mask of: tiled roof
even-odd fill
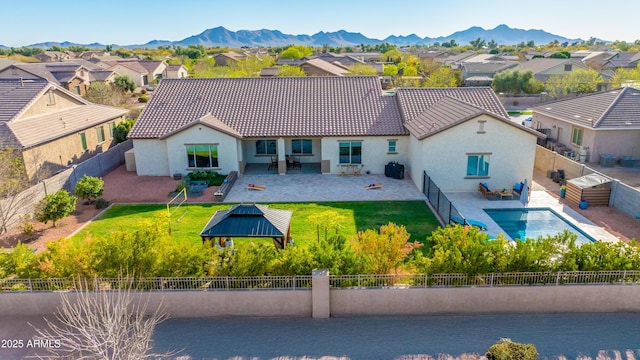
[[[483,114],[485,114],[503,122],[531,133],[537,136],[544,137],[541,133],[522,126],[510,120],[509,118],[501,117],[482,108],[452,97],[445,96],[440,99],[427,110],[404,124],[410,133],[420,140],[446,130],[459,124]]]
[[[470,87],[466,88],[402,88],[398,89],[397,94],[404,119],[407,123],[421,115],[440,100],[445,97],[454,98],[486,110],[496,116],[508,119],[509,117],[507,112],[495,93],[490,87]]]
[[[584,95],[579,97],[565,100],[561,100],[533,107],[532,110],[537,113],[578,125],[596,129],[640,129],[640,90],[632,88],[619,88],[617,89]]]
[[[306,61],[299,66],[310,65],[319,69],[325,72],[329,73],[335,76],[342,76],[347,75],[349,71],[343,67],[334,64],[321,59],[312,59]]]
[[[394,97],[383,96],[378,77],[355,77],[242,78],[176,79],[163,79],[130,133],[129,138],[159,138],[201,118],[208,113],[244,137],[338,136],[393,135],[407,134],[399,114],[398,105]]]
[[[105,81],[111,76],[115,74],[113,71],[107,70],[101,70],[97,71],[90,71],[89,73],[89,77],[90,81]]]
[[[8,126],[12,131],[20,143],[22,147],[30,147],[90,128],[125,115],[128,110],[112,107],[92,104],[90,105],[80,105],[70,108],[43,115],[32,117],[9,123]]]
[[[13,119],[28,106],[35,97],[49,87],[49,82],[41,79],[30,79],[26,80],[14,79],[0,79],[0,123],[5,123]]]
[[[517,66],[518,62],[509,61],[507,62],[501,62],[469,63],[465,63],[462,65],[467,74],[482,73],[495,73]]]
[[[127,111],[123,109],[91,104],[85,100],[58,86],[45,80],[0,79],[0,147],[27,147],[55,139],[70,133],[99,124],[124,115]],[[51,88],[77,100],[78,106],[27,118],[21,117],[25,110],[29,108],[34,101]]]
[[[520,63],[518,66],[518,70],[523,71],[531,71],[534,75],[565,63],[569,63],[577,66],[583,68],[588,68],[581,61],[577,60],[567,59],[545,58],[535,58],[528,61]]]

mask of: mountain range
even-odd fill
[[[360,33],[348,32],[344,30],[333,32],[321,32],[311,35],[297,35],[285,34],[277,30],[247,30],[231,31],[223,27],[216,27],[178,41],[162,40],[153,40],[144,44],[124,45],[113,44],[114,48],[120,47],[131,48],[155,48],[159,46],[175,46],[202,45],[206,47],[213,47],[217,46],[234,48],[247,47],[287,46],[291,44],[313,46],[354,46],[362,44],[371,45],[386,43],[397,45],[431,45],[437,42],[441,43],[453,40],[460,45],[467,45],[472,41],[480,38],[488,42],[492,40],[501,45],[513,45],[523,42],[534,41],[535,44],[542,45],[556,40],[561,43],[567,42],[571,43],[584,41],[580,39],[570,39],[541,30],[527,30],[512,28],[503,24],[492,29],[486,30],[480,27],[474,27],[445,36],[433,38],[426,37],[422,38],[414,34],[403,36],[392,35],[380,40],[366,37]],[[92,48],[105,48],[104,44],[97,43],[87,44],[80,44],[68,42],[45,42],[29,45],[28,47],[50,48],[55,45],[60,47],[79,46],[86,46]]]

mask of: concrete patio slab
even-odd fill
[[[238,178],[224,202],[228,203],[293,202],[328,201],[365,201],[388,200],[426,200],[426,198],[410,179],[395,179],[379,175],[346,176],[315,174],[289,175],[244,175]],[[364,189],[367,184],[382,183],[382,187],[375,189]],[[264,186],[266,190],[256,190],[248,189],[249,184]]]

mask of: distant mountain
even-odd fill
[[[231,31],[223,27],[216,27],[178,41],[160,40],[153,40],[144,44],[123,46],[127,48],[136,48],[145,47],[152,48],[160,46],[174,46],[202,45],[206,47],[229,47],[233,48],[269,46],[285,46],[293,44],[313,46],[356,46],[362,44],[372,45],[382,43],[388,43],[401,46],[408,45],[429,45],[453,40],[460,45],[467,45],[472,41],[480,38],[488,42],[492,40],[501,45],[513,45],[523,42],[533,41],[538,45],[547,44],[555,40],[561,43],[566,42],[570,43],[584,41],[580,39],[572,39],[535,29],[527,30],[512,28],[506,25],[500,25],[493,29],[487,30],[480,27],[474,27],[445,36],[434,38],[422,38],[414,34],[406,36],[399,36],[391,35],[382,40],[369,38],[359,33],[348,32],[344,30],[333,32],[321,32],[311,35],[297,35],[285,34],[277,30],[267,30],[269,29]],[[87,46],[93,48],[105,48],[103,44],[95,43],[86,45],[68,42],[45,42],[29,45],[29,47],[51,48],[54,44],[61,47],[78,46]],[[114,44],[113,48],[122,47]]]
[[[436,38],[432,41],[441,43],[447,41],[454,40],[461,45],[467,45],[469,42],[480,38],[486,41],[494,40],[497,43],[503,45],[514,45],[523,42],[533,41],[537,45],[542,45],[547,44],[556,40],[561,43],[566,42],[570,43],[583,41],[580,39],[571,39],[567,38],[540,30],[526,30],[511,28],[504,24],[498,26],[494,29],[486,30],[480,27],[472,27],[466,30],[456,32],[448,36]]]
[[[54,46],[58,46],[62,48],[67,48],[73,46],[81,46],[88,47],[94,49],[104,49],[106,46],[103,44],[98,43],[84,44],[75,43],[67,41],[62,42],[47,42],[28,45],[28,47],[48,49]],[[114,45],[114,47],[118,48],[118,45]]]

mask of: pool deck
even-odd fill
[[[617,237],[611,234],[601,227],[595,224],[579,213],[561,202],[556,198],[552,196],[545,191],[539,190],[534,190],[539,187],[534,182],[528,204],[524,205],[516,196],[514,199],[494,200],[490,200],[484,199],[478,192],[446,192],[445,194],[453,204],[458,211],[466,218],[480,221],[486,224],[488,228],[487,232],[495,237],[502,232],[506,239],[513,240],[509,236],[505,234],[498,224],[494,222],[483,209],[530,208],[550,208],[594,239],[606,242],[616,242],[620,241]]]

